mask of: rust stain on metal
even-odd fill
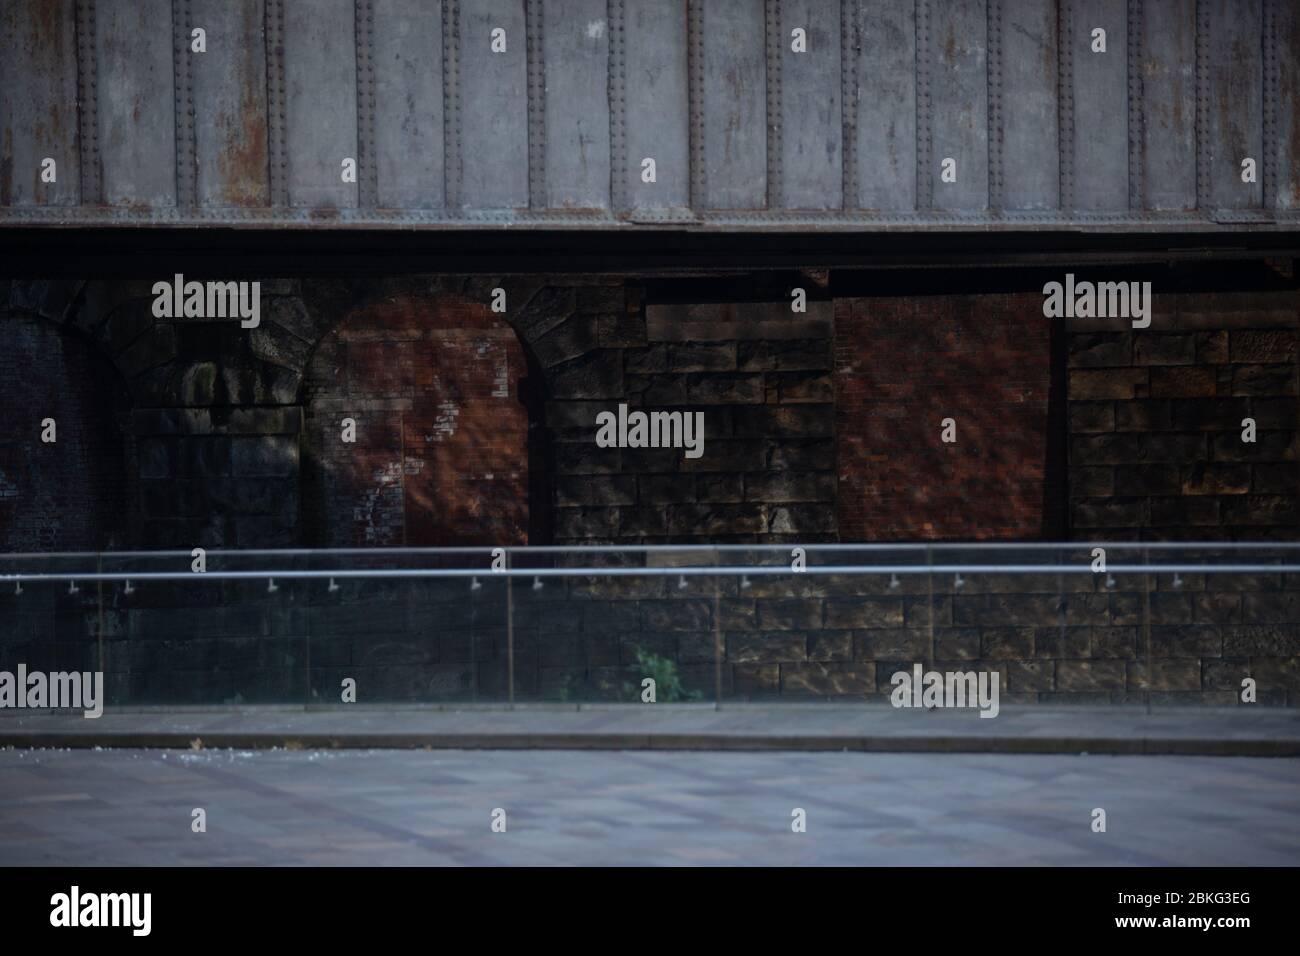
[[[221,197],[227,203],[233,205],[264,205],[267,201],[267,185],[265,180],[268,158],[267,130],[266,119],[257,78],[249,73],[241,75],[240,108],[238,117],[222,111],[216,118],[216,127],[222,133],[221,140],[224,146],[217,158]]]
[[[43,49],[55,50],[63,27],[64,4],[47,2],[35,4],[36,11],[33,40],[34,44]]]
[[[69,64],[64,54],[64,41],[70,31],[68,20],[69,4],[46,2],[32,5],[6,4],[0,28],[7,34],[18,39],[28,62],[36,64],[40,82],[57,89],[59,79],[66,74]],[[17,119],[18,109],[5,109],[5,126],[0,132],[0,205],[11,205],[14,200],[14,154],[16,137],[28,138],[41,147],[38,153],[58,157],[60,146],[71,140],[66,131],[66,111],[62,103],[47,103],[48,110],[42,111],[40,103],[27,106],[37,111],[27,128]],[[39,167],[31,170],[32,191],[38,196],[43,192]]]

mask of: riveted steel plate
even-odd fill
[[[986,62],[987,12],[984,0],[953,0],[949,2],[932,4],[930,42],[932,106],[930,122],[933,142],[931,162],[934,179],[934,207],[940,209],[963,210],[985,209],[988,204],[988,152]],[[954,181],[944,181],[945,168],[950,169]]]
[[[1059,67],[1056,39],[1058,30],[1057,5],[1053,0],[1002,0],[1000,29],[1000,99],[1003,121],[1001,151],[1003,201],[1007,209],[1038,210],[1057,208],[1059,201],[1059,115],[1057,97]]]
[[[1143,142],[1145,194],[1148,208],[1160,211],[1190,210],[1196,206],[1196,71],[1195,0],[1168,0],[1160,3],[1144,2],[1143,7],[1144,54],[1140,63],[1143,85]]]
[[[0,224],[27,226],[200,226],[303,229],[682,229],[718,232],[1036,230],[1175,232],[1297,229],[1300,215],[1300,0],[122,0],[0,0]],[[195,26],[206,32],[206,51],[189,47]],[[57,163],[53,183],[39,177],[45,158]],[[1244,159],[1254,160],[1254,178],[1241,176]]]
[[[855,204],[858,208],[901,211],[916,208],[917,147],[916,12],[914,0],[883,0],[879,3],[856,0],[850,6],[850,14],[857,20],[860,46],[851,52],[856,58],[856,177],[858,188]]]
[[[622,0],[623,31],[621,72],[621,117],[625,140],[624,155],[614,155],[613,176],[621,176],[628,192],[630,207],[643,216],[662,215],[671,219],[673,210],[686,210],[690,202],[690,140],[691,106],[688,93],[688,23],[686,2],[656,4]],[[654,159],[655,181],[647,182],[645,159]]]
[[[838,209],[842,204],[842,149],[840,0],[784,0],[779,4],[781,24],[778,32],[781,67],[780,104],[782,122],[781,157],[783,206],[798,209]],[[806,52],[795,52],[795,29],[806,31]]]
[[[95,18],[94,57],[98,102],[97,133],[103,176],[103,198],[106,203],[143,210],[176,205],[176,167],[172,5],[166,0],[137,0],[131,3],[98,3]]]
[[[445,204],[445,174],[442,3],[422,0],[374,0],[373,50],[375,106],[374,125],[379,205],[384,208],[441,209]]]
[[[606,0],[545,0],[544,59],[544,142],[546,206],[558,209],[608,209],[610,204],[610,120],[608,96],[609,46]]]
[[[77,94],[77,49],[75,4],[70,0],[53,0],[39,5],[17,0],[4,0],[0,5],[0,206],[76,205],[80,200]],[[42,178],[45,160],[54,160],[53,171]]]
[[[1262,0],[1237,0],[1231,7],[1215,7],[1210,18],[1209,76],[1207,86],[1212,95],[1208,105],[1210,156],[1210,200],[1217,209],[1240,209],[1259,208],[1262,198],[1263,113],[1262,108],[1263,71],[1259,52],[1262,27]],[[1255,168],[1250,182],[1243,181],[1243,161],[1253,159]]]
[[[344,160],[357,160],[357,88],[354,9],[351,0],[279,0],[284,6],[283,30],[286,122],[285,138],[288,161],[288,198],[291,205],[325,212],[358,206],[358,182],[344,180]]]
[[[766,57],[766,31],[763,5],[749,0],[709,0],[703,8],[703,157],[706,169],[707,205],[717,209],[749,209],[765,207],[767,180]]]
[[[460,8],[460,113],[463,171],[463,197],[466,207],[486,209],[525,208],[529,207],[527,49],[523,0],[461,0]],[[493,52],[493,31],[503,31],[496,34],[499,52]]]
[[[205,30],[208,53],[181,50],[189,65],[192,81],[192,103],[196,158],[197,202],[205,207],[266,206],[270,198],[268,161],[265,32],[265,8],[262,0],[189,0],[190,18],[183,35],[189,36],[195,27]]]

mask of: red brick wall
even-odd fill
[[[1042,315],[1042,295],[971,295],[837,299],[835,317],[836,419],[838,441],[839,529],[841,541],[1033,539],[1043,536],[1046,520],[1045,487],[1049,482],[1049,398],[1052,354],[1050,321]],[[956,419],[956,444],[941,442],[941,420]]]
[[[379,301],[349,315],[322,340],[306,375],[307,507],[314,512],[306,524],[326,546],[431,546],[521,544],[528,542],[528,415],[519,398],[518,383],[525,374],[525,357],[514,331],[485,305],[448,296]],[[341,442],[341,419],[357,420],[356,444]]]
[[[128,526],[127,449],[118,419],[130,405],[124,385],[91,343],[37,320],[17,315],[0,315],[0,551],[96,550],[130,545],[122,530]],[[41,442],[41,420],[54,418],[57,442],[48,444]]]

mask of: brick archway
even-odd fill
[[[513,327],[483,300],[447,291],[371,298],[352,309],[322,337],[304,372],[304,531],[319,546],[426,546],[522,544],[529,542],[530,414],[523,394],[529,374],[525,351]],[[355,442],[344,441],[344,419],[355,421]]]
[[[55,324],[39,311],[0,311],[0,407],[6,410],[0,432],[0,552],[107,549],[131,546],[132,483],[127,463],[132,447],[126,424],[132,403],[125,384],[98,346],[76,330]],[[43,442],[44,422],[52,419],[54,442]]]

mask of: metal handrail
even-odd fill
[[[1027,565],[914,564],[910,565],[812,565],[798,571],[786,565],[550,568],[507,568],[497,571],[482,568],[290,569],[246,571],[85,572],[43,573],[0,573],[0,582],[25,583],[53,582],[222,580],[315,579],[494,578],[643,577],[815,575],[1000,574],[1099,574],[1087,562],[1079,564]],[[1188,564],[1108,565],[1106,574],[1197,573],[1232,574],[1300,573],[1300,564],[1245,564],[1223,565]]]
[[[509,554],[538,554],[707,552],[790,551],[797,546],[807,552],[920,552],[929,549],[936,551],[1089,550],[1099,547],[1117,551],[1150,549],[1174,551],[1197,550],[1300,550],[1300,541],[1202,542],[1134,542],[1078,541],[1074,542],[1023,542],[832,543],[676,544],[671,545],[641,544],[562,546],[494,546],[369,548],[205,549],[207,555],[272,556],[294,557],[318,555],[490,554],[498,548]],[[102,558],[145,558],[191,555],[189,550],[154,550],[150,551],[76,552],[0,552],[0,560],[91,557]]]

